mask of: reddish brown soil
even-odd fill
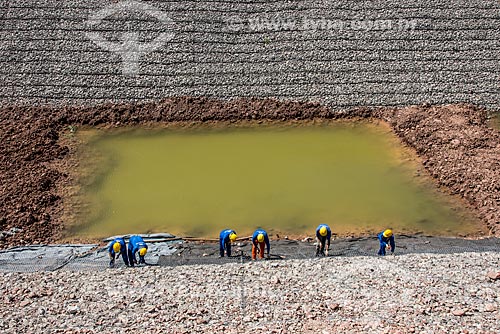
[[[157,103],[145,103],[130,105],[106,105],[85,108],[25,107],[3,107],[0,111],[0,231],[8,231],[15,226],[23,230],[12,235],[0,234],[0,248],[15,245],[55,242],[60,238],[64,225],[62,214],[66,188],[74,182],[69,175],[73,151],[61,139],[61,135],[68,132],[68,126],[87,126],[102,127],[138,125],[184,121],[206,122],[215,121],[264,120],[298,120],[318,118],[330,119],[373,118],[386,120],[406,144],[415,149],[424,160],[424,166],[440,185],[464,197],[471,205],[493,234],[500,234],[500,134],[486,125],[486,111],[470,106],[414,107],[399,109],[377,109],[359,108],[343,112],[333,111],[320,104],[246,99],[223,101],[204,98],[181,97],[168,99]]]
[[[403,142],[415,149],[418,155],[423,158],[423,164],[435,180],[454,194],[458,194],[467,200],[472,206],[479,218],[483,220],[492,234],[500,235],[500,133],[496,130],[487,126],[487,111],[470,106],[456,105],[458,106],[426,107],[412,107],[386,112],[383,117],[389,121],[393,129]]]

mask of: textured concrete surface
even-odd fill
[[[438,104],[468,102],[494,109],[500,109],[500,4],[497,0],[389,1],[320,0],[308,1],[265,1],[257,0],[227,1],[223,0],[141,1],[149,7],[135,10],[137,3],[95,0],[74,0],[61,2],[54,0],[16,0],[0,2],[0,104],[23,103],[93,104],[105,102],[152,100],[181,95],[209,96],[227,99],[237,97],[264,97],[321,102],[335,109],[357,106],[390,106],[427,103]],[[123,57],[133,58],[137,44],[148,50],[137,55],[137,68],[124,72]],[[104,46],[105,40],[111,41],[112,45]],[[117,49],[125,50],[125,57]]]

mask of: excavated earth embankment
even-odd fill
[[[76,150],[65,143],[64,138],[69,130],[84,126],[93,127],[113,127],[159,125],[171,122],[205,122],[253,120],[260,122],[273,120],[345,119],[373,119],[387,121],[405,144],[414,149],[422,159],[425,167],[441,187],[466,199],[477,216],[483,220],[493,235],[500,233],[500,133],[486,125],[487,111],[469,105],[419,106],[396,109],[380,109],[360,108],[347,111],[335,111],[316,103],[285,102],[269,99],[239,99],[227,101],[204,98],[183,97],[167,99],[157,103],[113,104],[96,107],[3,107],[0,111],[0,176],[1,180],[0,199],[0,247],[38,243],[55,242],[61,237],[65,224],[62,220],[63,209],[68,197],[67,189],[75,182],[69,170],[74,167]]]

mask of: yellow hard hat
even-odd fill
[[[259,243],[265,242],[264,241],[264,234],[260,233],[259,235],[258,233],[257,240]]]
[[[391,229],[387,229],[383,232],[383,236],[387,238],[387,237],[391,237],[393,234],[392,230]]]
[[[237,239],[237,235],[235,233],[231,233],[229,236],[230,241],[233,242]]]
[[[327,228],[324,226],[322,226],[319,231],[320,235],[324,237],[325,236],[327,235]]]
[[[113,249],[115,253],[119,253],[121,250],[121,246],[119,242],[115,242],[113,245]]]
[[[145,256],[147,252],[147,248],[144,247],[139,250],[139,255],[141,256]]]

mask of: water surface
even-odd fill
[[[85,198],[90,204],[90,211],[81,215],[82,224],[72,230],[75,235],[87,237],[102,237],[118,234],[156,232],[168,232],[178,235],[216,238],[221,229],[231,227],[241,235],[249,235],[256,227],[263,227],[273,234],[288,235],[312,235],[318,223],[327,223],[338,234],[374,233],[389,226],[400,232],[446,235],[470,234],[477,231],[477,224],[454,209],[449,199],[437,192],[421,174],[411,156],[386,127],[369,124],[337,124],[328,125],[235,127],[221,128],[142,130],[101,133],[88,143],[88,150],[99,164],[89,165],[95,170],[93,182],[85,188]]]

